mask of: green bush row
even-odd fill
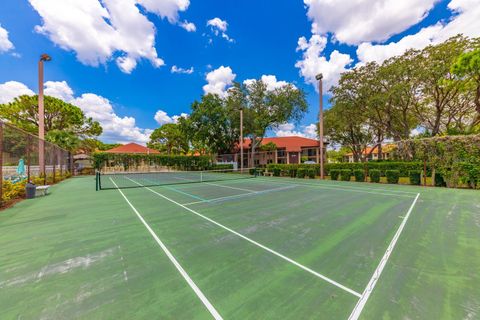
[[[387,161],[369,161],[371,162],[359,163],[329,163],[325,164],[324,169],[326,175],[332,176],[331,170],[348,170],[353,172],[356,170],[360,170],[367,174],[371,170],[379,170],[381,175],[382,176],[386,176],[386,171],[391,170],[398,170],[400,177],[409,177],[409,172],[417,170],[422,172],[424,164],[422,162],[414,161],[407,162]],[[268,164],[267,167],[268,171],[274,172],[275,167],[281,171],[294,171],[300,168],[314,168],[317,176],[320,175],[320,164]],[[427,165],[427,176],[431,175],[430,165]]]
[[[144,165],[154,165],[170,167],[185,170],[203,170],[212,169],[214,165],[209,156],[195,156],[173,155],[151,154],[118,154],[102,152],[97,152],[92,155],[95,168],[99,170],[105,166],[123,166],[125,170],[129,168]]]

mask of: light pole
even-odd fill
[[[320,178],[324,180],[324,146],[323,125],[323,86],[322,82],[323,76],[320,72],[316,77],[316,80],[320,83],[318,84],[319,92],[319,140],[320,162]]]
[[[51,57],[47,54],[42,54],[39,61],[38,66],[38,87],[39,85],[38,103],[39,130],[38,134],[39,136],[39,159],[40,175],[45,175],[45,146],[44,142],[45,136],[45,129],[44,94],[44,61],[51,61]]]
[[[243,171],[244,160],[243,157],[244,157],[243,152],[243,109],[244,108],[240,107],[240,163],[241,161],[240,166],[241,171]]]

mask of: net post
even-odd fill
[[[99,191],[100,179],[99,173],[100,172],[96,171],[96,179],[95,177],[96,181],[96,191]]]
[[[203,173],[201,170],[200,175],[200,181],[203,182]]]

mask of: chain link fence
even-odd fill
[[[0,203],[18,198],[21,198],[24,194],[24,187],[26,182],[32,182],[38,185],[52,184],[60,181],[69,176],[72,171],[73,161],[71,153],[64,149],[56,145],[40,139],[38,137],[24,131],[9,124],[0,121]],[[40,165],[40,150],[44,150],[45,165]]]

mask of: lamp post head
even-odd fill
[[[40,57],[40,61],[50,61],[53,59],[47,54],[42,54]]]
[[[316,75],[316,80],[319,81],[323,79],[323,75],[324,74],[320,73]]]

